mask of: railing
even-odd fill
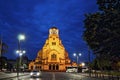
[[[108,74],[96,72],[92,72],[89,74],[92,74],[88,77],[101,78],[103,79],[101,80],[120,80],[120,76],[119,75],[115,75],[108,73]]]

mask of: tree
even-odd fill
[[[3,42],[2,43],[2,39],[0,39],[0,56],[1,58],[2,54],[7,52],[8,48],[7,44]]]
[[[0,39],[0,69],[1,71],[3,67],[4,69],[4,65],[7,63],[4,61],[4,56],[3,58],[2,54],[7,52],[8,47],[4,42],[3,44],[2,39]]]
[[[2,70],[2,68],[6,68],[7,62],[7,58],[5,57],[0,57],[0,70]]]
[[[119,28],[120,22],[120,1],[118,0],[98,0],[97,3],[99,7],[100,11],[92,14],[86,14],[86,19],[84,21],[85,24],[84,39],[93,51],[97,57],[104,60],[100,60],[102,61],[105,60],[109,61],[112,60],[112,62],[117,61],[115,60],[120,61],[120,34],[119,30],[120,32],[120,26]],[[107,57],[109,58],[106,58]]]

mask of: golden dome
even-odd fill
[[[58,28],[54,26],[52,27],[50,28],[52,29],[58,29]]]

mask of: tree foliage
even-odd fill
[[[114,61],[118,60],[119,62],[120,58],[120,0],[98,0],[97,3],[100,11],[92,14],[86,14],[86,19],[84,21],[85,24],[84,39],[88,44],[93,51],[97,56],[102,57],[109,56],[109,59]]]
[[[2,54],[7,52],[8,50],[8,45],[0,40],[0,46],[1,54],[0,55],[2,55]]]

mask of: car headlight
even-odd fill
[[[33,75],[33,73],[30,73],[30,75]]]
[[[40,73],[37,73],[37,75],[40,75]]]

